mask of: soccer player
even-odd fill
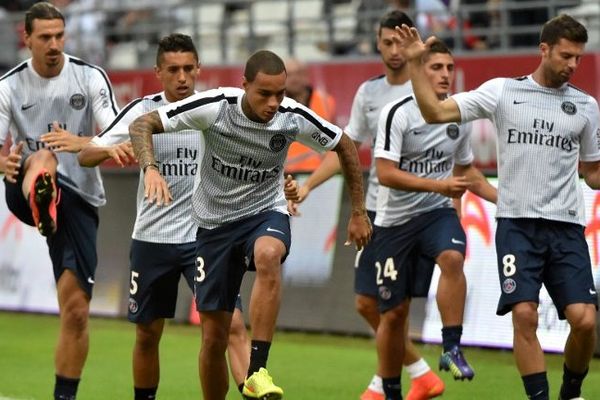
[[[463,271],[466,237],[451,198],[459,198],[467,188],[487,200],[496,202],[496,190],[472,164],[473,155],[470,143],[471,124],[462,125],[452,124],[427,125],[420,113],[413,95],[386,104],[381,113],[374,153],[379,184],[374,240],[376,280],[381,319],[376,338],[386,400],[401,400],[400,379],[405,340],[399,340],[406,334],[405,327],[412,297],[427,297],[435,261],[440,267],[441,273],[436,296],[442,322],[443,351],[439,364],[442,369],[451,371],[456,379],[473,379],[474,372],[463,356],[460,346],[466,291],[466,279]],[[423,68],[430,84],[438,98],[446,98],[454,76],[454,63],[451,53],[443,42],[436,41],[423,56]]]
[[[600,152],[597,139],[600,118],[597,100],[569,84],[569,80],[578,67],[588,38],[586,29],[569,15],[561,15],[547,21],[541,31],[539,48],[541,57],[539,65],[532,74],[518,78],[497,78],[489,80],[473,91],[457,94],[445,100],[438,99],[427,81],[420,58],[435,39],[421,40],[416,29],[405,26],[397,28],[403,43],[403,53],[411,65],[411,77],[417,101],[425,120],[432,123],[464,122],[486,117],[494,123],[498,136],[498,174],[499,180],[497,216],[496,246],[501,294],[497,314],[502,315],[512,311],[514,331],[514,357],[529,399],[541,400],[550,398],[543,352],[537,337],[539,290],[545,285],[557,309],[559,318],[567,320],[571,328],[565,347],[565,358],[560,400],[578,398],[595,347],[597,297],[584,230],[585,220],[578,170],[578,160],[584,180],[591,188],[600,189]]]
[[[377,45],[386,74],[365,81],[358,89],[354,98],[349,123],[345,130],[357,147],[366,142],[373,148],[377,132],[377,124],[381,110],[387,103],[409,95],[412,91],[406,64],[399,51],[399,44],[394,27],[403,24],[414,26],[409,17],[401,11],[395,10],[387,13],[381,18],[377,38]],[[357,256],[357,262],[355,266],[355,303],[357,312],[363,317],[376,333],[381,319],[376,300],[378,295],[374,265],[374,249],[371,242]],[[407,396],[408,400],[423,400],[442,394],[444,390],[444,383],[431,369],[407,336],[406,350],[403,362],[411,378],[411,388]],[[307,178],[299,193],[301,202],[315,188],[339,171],[340,167],[337,155],[329,152],[317,170]],[[366,202],[369,218],[374,222],[379,183],[375,169],[375,158],[372,157]],[[383,400],[384,396],[380,372],[378,370],[361,396],[361,400]]]
[[[192,192],[202,150],[201,134],[193,129],[153,137],[156,159],[160,161],[161,174],[165,178],[175,199],[168,207],[156,207],[147,202],[143,195],[143,179],[139,183],[137,201],[137,214],[132,237],[130,256],[130,290],[128,319],[136,324],[136,338],[133,354],[133,373],[135,400],[155,399],[159,381],[159,343],[162,335],[165,319],[174,317],[179,279],[182,274],[192,291],[196,272],[196,227],[190,217]],[[133,101],[123,109],[108,128],[95,137],[78,155],[80,164],[87,167],[93,167],[112,157],[120,165],[128,164],[134,159],[129,138],[128,124],[136,118],[163,105],[184,99],[194,94],[195,81],[200,71],[198,53],[190,37],[182,34],[172,34],[163,38],[158,45],[155,72],[163,91]],[[249,346],[246,329],[241,311],[241,303],[236,303],[229,335],[229,357],[232,374],[237,385],[242,385],[249,363]]]
[[[355,147],[341,129],[321,118],[308,108],[284,96],[286,76],[283,60],[272,52],[264,50],[253,54],[246,63],[242,88],[221,88],[202,92],[139,117],[129,127],[135,153],[143,170],[146,197],[158,204],[169,203],[171,195],[155,160],[152,145],[152,134],[190,129],[202,130],[206,148],[201,163],[199,186],[192,196],[193,218],[200,227],[197,234],[198,258],[196,282],[197,308],[202,314],[202,346],[200,360],[200,374],[204,399],[225,399],[228,379],[224,355],[231,316],[245,269],[257,269],[249,307],[252,335],[250,364],[243,390],[245,397],[280,399],[284,390],[274,384],[265,367],[274,332],[281,294],[281,264],[290,248],[290,227],[283,190],[283,167],[290,142],[298,140],[319,151],[334,149],[341,159],[350,190],[352,210],[348,228],[348,241],[361,248],[370,240],[371,228],[364,206],[361,172]]]
[[[112,89],[105,72],[98,67],[63,53],[65,38],[65,20],[60,11],[48,2],[35,3],[26,13],[24,41],[33,56],[11,70],[0,79],[0,146],[4,144],[9,130],[14,144],[8,157],[0,157],[0,170],[5,173],[6,201],[11,212],[28,225],[36,226],[42,235],[46,236],[56,281],[60,320],[59,336],[55,354],[56,382],[54,392],[55,399],[75,399],[77,388],[88,351],[88,317],[97,260],[96,243],[98,220],[97,208],[106,202],[99,170],[80,168],[75,155],[95,134],[93,123],[95,119],[100,129],[106,128],[118,112]]]

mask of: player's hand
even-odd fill
[[[410,27],[403,23],[402,26],[396,26],[395,28],[400,44],[400,53],[404,59],[408,60],[421,59],[421,57],[427,50],[431,41],[436,40],[433,36],[427,39],[425,43],[422,40],[418,31],[415,27]]]
[[[469,187],[470,183],[465,176],[452,176],[442,181],[439,193],[445,196],[452,198],[460,198]]]
[[[299,188],[298,193],[298,198],[297,203],[302,203],[308,196],[310,192],[310,189],[305,185],[303,185]]]
[[[298,195],[299,191],[298,183],[297,181],[293,179],[292,175],[288,174],[285,178],[284,185],[284,192],[286,200],[294,202],[297,202],[299,197]]]
[[[108,154],[119,166],[123,167],[127,165],[131,165],[137,163],[137,161],[134,154],[132,145],[130,141],[126,141],[112,146],[108,149]]]
[[[287,203],[287,208],[288,212],[291,216],[295,216],[297,217],[301,216],[301,214],[299,210],[299,206],[298,203],[290,200],[288,200]]]
[[[15,183],[17,182],[16,178],[18,175],[20,167],[22,156],[22,150],[25,142],[21,142],[13,147],[8,155],[7,155],[4,172],[5,173],[5,177],[8,182]]]
[[[52,131],[45,134],[40,137],[42,142],[43,142],[52,150],[56,152],[65,152],[78,153],[89,141],[90,137],[82,137],[75,135],[59,126],[58,122],[54,121],[52,125]]]
[[[348,236],[345,245],[355,244],[356,250],[360,250],[370,241],[372,233],[372,228],[371,223],[366,211],[362,210],[361,212],[352,212],[348,226]]]
[[[146,169],[144,176],[144,196],[149,203],[156,203],[157,206],[168,205],[172,202],[172,196],[169,190],[166,182],[157,169],[150,167]]]

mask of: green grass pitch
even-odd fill
[[[374,372],[376,361],[374,341],[370,339],[324,335],[277,332],[271,352],[268,367],[276,383],[284,389],[286,400],[357,400]],[[0,399],[34,400],[51,398],[53,383],[53,351],[57,336],[58,320],[56,316],[8,313],[0,311]],[[77,398],[83,400],[132,399],[131,353],[134,336],[134,326],[123,320],[92,318],[90,325],[90,351]],[[441,375],[446,383],[446,392],[441,399],[448,400],[458,399],[509,400],[526,398],[510,351],[504,351],[467,348],[465,354],[477,372],[474,381],[454,382],[447,372]],[[166,326],[161,345],[161,381],[157,399],[201,399],[197,370],[197,356],[200,343],[199,327],[171,324]],[[600,400],[600,358],[592,361],[591,370],[585,383],[583,396],[588,400]],[[557,399],[562,371],[562,359],[560,355],[548,354],[547,359],[552,399]],[[434,345],[420,345],[419,349],[432,367],[437,368],[437,360],[440,348]],[[227,400],[241,399],[232,384]],[[404,393],[408,388],[408,377],[403,375]]]

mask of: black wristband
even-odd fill
[[[159,171],[159,168],[157,163],[151,163],[144,165],[142,168],[143,173],[145,173],[147,169],[151,167],[157,169],[155,170]]]

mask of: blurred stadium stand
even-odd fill
[[[590,32],[589,50],[600,49],[600,3],[596,0],[512,0],[244,0],[124,0],[54,0],[67,16],[67,28],[70,37],[66,51],[111,69],[149,68],[153,66],[155,50],[153,45],[161,36],[176,31],[187,33],[193,37],[201,53],[203,64],[234,64],[243,62],[250,53],[260,48],[269,48],[284,56],[294,56],[306,61],[322,61],[345,57],[356,58],[375,57],[374,35],[377,22],[382,13],[393,7],[404,9],[416,22],[423,34],[435,34],[451,44],[456,54],[473,51],[492,53],[511,53],[530,50],[536,46],[540,23],[562,11],[569,12],[587,26]],[[0,43],[4,51],[0,60],[0,68],[5,68],[28,56],[28,52],[17,39],[22,31],[23,14],[0,2],[0,19],[3,23]],[[15,58],[12,63],[4,58]]]

